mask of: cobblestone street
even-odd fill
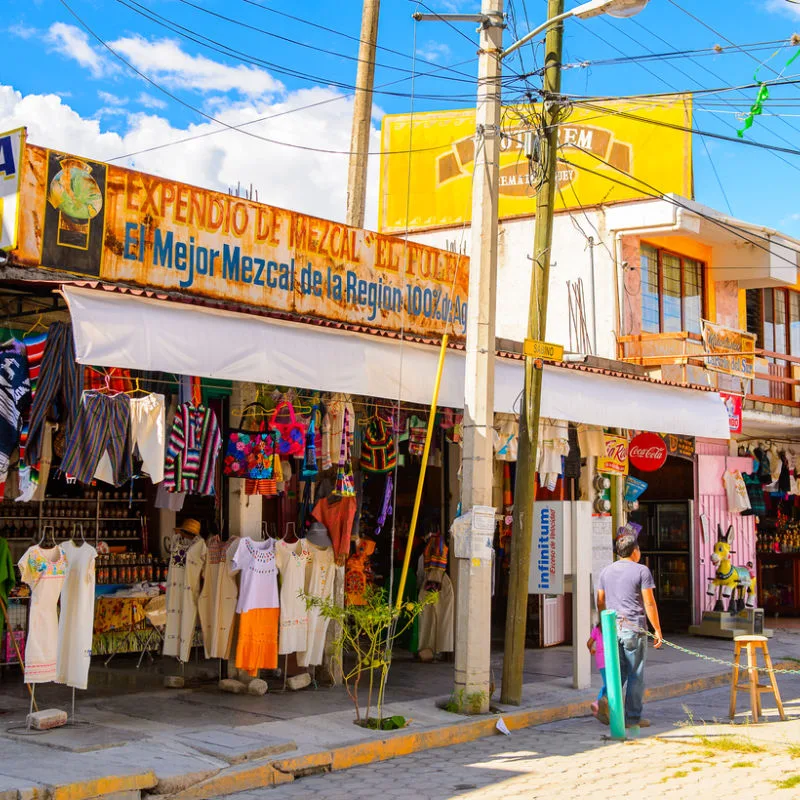
[[[570,720],[515,732],[510,738],[500,735],[468,744],[433,750],[351,770],[299,779],[289,786],[233,794],[230,800],[390,800],[406,798],[417,800],[537,799],[606,797],[625,798],[716,798],[731,793],[722,787],[746,787],[747,798],[800,798],[800,678],[781,676],[779,682],[789,721],[780,723],[768,695],[763,696],[767,721],[757,726],[748,725],[747,701],[741,694],[737,725],[714,724],[727,716],[729,690],[717,689],[682,698],[647,704],[645,711],[652,724],[638,739],[615,743],[606,738],[609,730],[591,718]]]

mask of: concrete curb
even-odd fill
[[[461,720],[451,725],[421,732],[399,731],[387,737],[293,757],[256,762],[249,762],[227,769],[176,794],[164,796],[159,800],[207,800],[222,795],[285,784],[305,775],[346,769],[431,749],[460,744],[495,735],[497,718],[501,715],[510,731],[590,715],[591,700],[587,700],[554,707],[531,710],[509,711],[492,716]],[[646,691],[645,699],[652,702],[681,696],[730,685],[730,673],[726,672],[651,688]],[[777,662],[774,669],[789,669],[798,667],[795,662]]]

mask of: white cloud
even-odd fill
[[[227,92],[234,91],[245,97],[254,98],[282,91],[283,85],[264,70],[244,65],[232,66],[201,56],[194,56],[184,52],[176,41],[165,39],[151,41],[139,35],[121,38],[108,44],[125,57],[132,65],[146,74],[155,81],[173,89],[177,88],[210,92]]]
[[[34,27],[29,26],[21,22],[20,23],[14,24],[8,27],[7,30],[12,35],[25,40],[28,40],[40,35],[40,31]]]
[[[800,16],[800,5],[786,0],[767,0],[766,7],[768,11],[775,13],[782,13],[796,16]]]
[[[108,106],[125,106],[129,101],[127,97],[120,97],[117,95],[101,90],[97,92],[99,98]]]
[[[136,100],[138,104],[147,108],[156,109],[163,109],[167,107],[167,103],[165,101],[146,93],[140,93]]]
[[[273,144],[233,131],[223,132],[134,156],[114,163],[224,192],[240,183],[258,190],[259,201],[326,218],[340,220],[344,218],[348,155],[312,152]],[[25,94],[0,84],[0,131],[26,125],[30,142],[103,161],[170,142],[220,129],[217,124],[204,121],[178,128],[156,113],[129,113],[127,117],[98,115],[93,119],[84,118],[54,94]],[[216,116],[231,126],[269,116],[273,117],[244,129],[286,143],[348,152],[350,145],[352,102],[331,89],[318,87],[290,93],[281,99],[260,98],[218,110]],[[370,161],[367,225],[374,227],[377,216],[377,156]],[[373,127],[371,150],[379,150],[379,131]],[[306,110],[275,116],[300,107],[320,103]]]
[[[436,42],[431,40],[417,50],[417,55],[422,58],[428,61],[437,61],[441,58],[448,58],[452,52],[450,48],[447,44]]]
[[[108,71],[106,61],[90,46],[87,34],[75,26],[59,22],[51,25],[45,38],[55,50],[63,55],[76,61],[82,66],[89,69],[94,77],[100,77]]]

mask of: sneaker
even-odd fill
[[[604,697],[599,701],[598,706],[598,711],[596,717],[601,723],[605,725],[609,725],[610,721],[608,703],[607,699]]]
[[[626,728],[647,728],[651,726],[651,722],[647,719],[643,718],[636,723],[632,722],[626,722]]]
[[[599,706],[597,701],[591,703],[591,711],[592,715],[596,717],[598,716]]]

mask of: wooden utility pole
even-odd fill
[[[370,139],[375,66],[380,0],[363,0],[362,21],[354,102],[351,141],[351,149],[348,174],[346,222],[350,226],[364,228],[369,143]]]
[[[543,370],[528,356],[525,365],[524,393],[521,406],[518,457],[515,485],[514,506],[501,702],[516,705],[521,704],[525,648],[529,576],[532,539],[539,424]],[[549,28],[546,36],[542,123],[544,132],[541,186],[537,196],[529,316],[527,338],[542,341],[546,339],[546,329],[557,163],[559,102],[563,31],[563,23],[559,22]],[[548,0],[548,20],[564,14],[564,0]]]

